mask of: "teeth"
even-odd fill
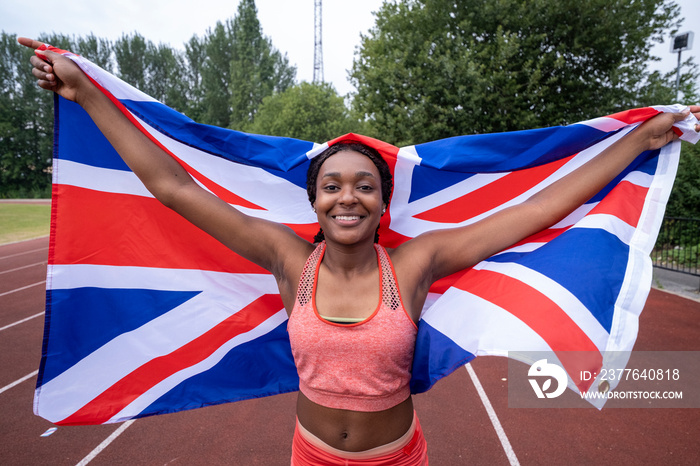
[[[350,221],[357,220],[361,217],[357,216],[336,216],[337,221],[338,220],[345,221]]]

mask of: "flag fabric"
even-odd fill
[[[37,414],[59,425],[107,423],[298,390],[298,380],[286,331],[287,318],[272,275],[234,253],[156,201],[124,163],[78,104],[56,97],[52,222],[47,280],[45,333],[34,407]],[[555,351],[570,374],[570,386],[578,391],[596,388],[576,377],[577,370],[604,367],[603,351],[631,350],[637,334],[637,320],[651,285],[651,253],[678,163],[679,142],[642,155],[609,186],[562,221],[475,266],[434,284],[420,320],[411,388],[419,393],[478,355],[507,355],[507,351]],[[319,227],[306,197],[305,177],[309,159],[339,140],[358,140],[379,149],[394,174],[394,194],[380,227],[380,243],[391,248],[426,231],[466,225],[524,199],[568,173],[651,116],[678,108],[658,107],[637,109],[568,126],[507,133],[458,137],[401,148],[363,136],[347,135],[322,145],[288,138],[247,134],[196,123],[128,85],[79,56],[60,51],[71,58],[144,134],[178,160],[202,186],[247,214],[286,224],[309,241]],[[567,360],[570,351],[586,351],[586,361]],[[689,120],[679,126],[691,135]]]

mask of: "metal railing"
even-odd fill
[[[651,255],[654,267],[676,271],[700,277],[700,219],[664,217],[657,241]]]

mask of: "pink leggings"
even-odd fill
[[[428,466],[427,445],[419,422],[415,414],[413,424],[407,433],[401,438],[389,444],[361,452],[345,452],[329,446],[309,432],[297,422],[293,439],[291,465],[296,466],[344,465],[349,466],[357,465],[368,466]]]

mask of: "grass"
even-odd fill
[[[51,206],[38,204],[22,204],[0,203],[0,244],[4,244],[45,236],[49,234],[50,228],[50,218]]]

